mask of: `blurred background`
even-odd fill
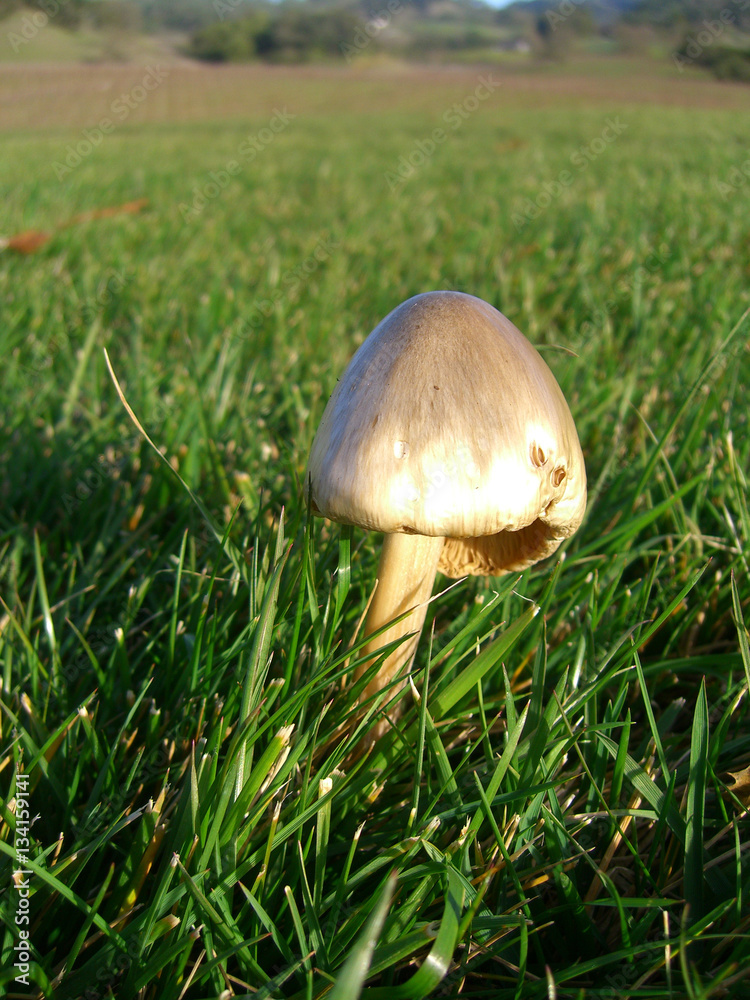
[[[704,67],[719,79],[750,80],[748,37],[750,12],[740,0],[547,0],[488,3],[471,0],[297,0],[277,3],[260,0],[41,0],[24,4],[21,0],[1,0],[0,16],[5,43],[0,51],[0,63],[129,61],[156,58],[214,63],[262,62],[287,64],[365,61],[369,65],[415,60],[437,64],[488,63],[527,70],[544,65],[544,60],[578,62],[607,57],[621,62],[627,56],[632,72],[640,59],[655,71],[683,60],[694,68]]]
[[[375,901],[392,892],[391,863],[405,870],[374,965],[383,997],[747,996],[746,817],[749,758],[750,515],[747,507],[750,248],[750,5],[744,0],[532,0],[495,6],[469,0],[0,0],[0,774],[10,795],[15,768],[30,770],[34,984],[44,997],[314,997],[358,995],[346,978]],[[334,383],[373,326],[408,296],[440,287],[471,292],[503,311],[544,355],[570,403],[586,459],[590,499],[585,523],[557,556],[513,579],[466,579],[434,601],[414,670],[432,665],[429,744],[406,738],[387,775],[344,763],[342,676],[377,573],[378,538],[307,518],[302,481],[312,438]],[[12,895],[14,815],[3,809],[1,889]],[[17,929],[6,906],[0,988],[11,982]],[[442,919],[439,957],[424,963],[426,939]],[[475,778],[494,802],[483,820]],[[455,687],[469,663],[477,683]],[[322,776],[333,792],[314,798]]]

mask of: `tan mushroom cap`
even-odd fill
[[[554,376],[533,346],[504,315],[476,297],[450,290],[420,294],[401,304],[380,323],[359,348],[329,400],[311,450],[306,479],[310,486],[313,511],[331,519],[387,533],[398,532],[447,538],[438,569],[450,577],[518,571],[551,554],[580,524],[586,507],[586,479],[584,461],[572,416]]]

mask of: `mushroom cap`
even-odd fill
[[[508,319],[483,300],[460,292],[439,291],[420,294],[402,303],[379,324],[358,349],[327,404],[311,450],[306,476],[313,511],[333,520],[383,532],[402,532],[447,538],[438,569],[450,577],[518,571],[550,554],[580,525],[586,506],[585,465],[573,419],[557,382],[538,352]]]

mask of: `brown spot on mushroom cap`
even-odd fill
[[[533,465],[538,468],[543,467],[547,461],[547,457],[542,446],[536,442],[532,442],[530,449],[530,458]]]

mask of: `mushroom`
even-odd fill
[[[312,446],[306,475],[312,511],[332,520],[384,533],[376,589],[364,624],[367,637],[411,609],[411,613],[364,646],[362,655],[371,660],[383,646],[411,633],[384,661],[359,697],[362,704],[389,684],[394,695],[403,687],[414,656],[437,570],[454,579],[470,574],[493,575],[520,571],[553,553],[581,524],[586,504],[586,477],[583,457],[571,412],[553,375],[537,351],[506,317],[478,297],[452,291],[436,291],[414,296],[394,309],[361,344],[328,402]],[[387,718],[375,725],[373,742],[389,727]],[[388,715],[394,721],[399,709],[389,706]],[[357,672],[358,679],[370,666],[366,663]]]

